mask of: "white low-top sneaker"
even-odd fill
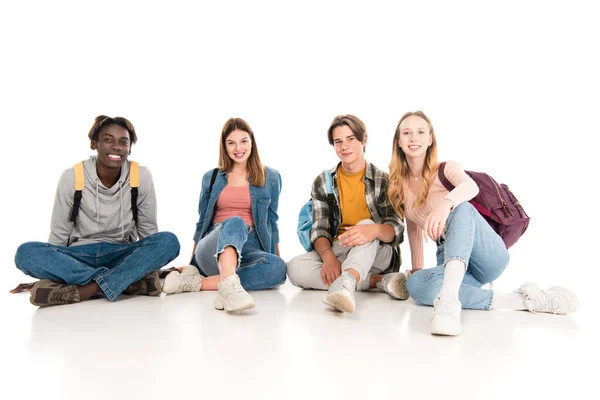
[[[389,273],[384,275],[382,281],[377,283],[376,285],[379,289],[383,291],[392,297],[396,299],[405,300],[409,298],[409,293],[407,287],[407,276],[403,273],[397,272],[399,273]]]
[[[196,292],[200,291],[202,278],[197,268],[193,266],[189,266],[182,268],[181,272],[177,271],[174,271],[168,274],[165,278],[162,289],[164,293],[170,294],[186,292]]]
[[[200,274],[198,268],[192,265],[186,265],[177,268],[182,275],[196,275]]]
[[[353,276],[348,272],[343,272],[332,284],[329,289],[328,293],[323,300],[323,302],[341,312],[352,313],[355,309],[355,290],[356,282]]]
[[[519,288],[515,293],[521,294],[524,298],[525,304],[530,312],[539,313],[568,314],[576,311],[580,308],[579,301],[576,295],[567,289],[560,287],[553,287],[547,290],[542,290],[538,285],[531,283],[526,283]]]
[[[462,307],[460,301],[456,298],[443,298],[437,297],[434,301],[434,307],[433,316],[430,322],[430,332],[435,335],[457,336],[463,333],[463,329],[460,320]]]
[[[214,303],[215,309],[229,311],[235,311],[249,309],[255,307],[255,302],[252,296],[246,292],[246,290],[242,287],[238,274],[232,274],[219,282],[217,294]]]

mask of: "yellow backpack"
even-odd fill
[[[75,189],[73,206],[70,217],[71,222],[75,223],[79,210],[82,196],[82,192],[84,188],[84,175],[83,162],[79,162],[74,166],[75,180],[74,189]],[[138,220],[138,215],[137,202],[139,182],[139,163],[134,161],[129,161],[130,165],[130,177],[131,199],[131,204],[134,222],[137,224]]]

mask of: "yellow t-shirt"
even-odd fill
[[[337,179],[340,201],[340,206],[342,219],[339,231],[338,236],[346,231],[346,227],[354,226],[360,221],[364,219],[371,219],[371,215],[366,202],[364,178],[366,167],[357,173],[351,174],[344,171],[340,164],[337,171]]]

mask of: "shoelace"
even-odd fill
[[[453,303],[450,301],[441,299],[437,299],[435,300],[434,309],[434,314],[437,315],[445,315],[443,316],[449,315],[453,315],[452,311],[453,309]]]
[[[145,291],[146,286],[145,283],[145,278],[141,280],[133,283],[128,287],[128,292],[132,294],[139,294]]]
[[[542,296],[536,297],[529,297],[534,306],[534,310],[536,311],[556,313],[560,310],[560,302],[555,298],[553,296],[549,291],[545,290],[541,290]]]
[[[50,296],[48,303],[51,304],[65,304],[70,303],[76,300],[75,292],[76,288],[72,287],[65,288],[61,288],[53,291]]]
[[[188,276],[183,276],[182,281],[179,287],[182,291],[191,291],[196,289],[199,282],[197,277],[194,275],[186,275]]]
[[[354,292],[355,285],[352,280],[349,279],[344,277],[343,279],[342,277],[341,283],[342,287],[347,289],[352,292],[353,290]]]
[[[231,283],[232,291],[236,293],[240,293],[244,292],[244,290],[240,283],[237,281],[235,281]]]

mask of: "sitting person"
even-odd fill
[[[399,246],[403,239],[404,226],[387,198],[388,178],[387,174],[366,161],[364,155],[367,142],[366,127],[360,119],[352,115],[340,115],[333,119],[328,131],[328,138],[341,162],[329,171],[321,173],[314,181],[311,194],[313,205],[313,224],[310,230],[310,240],[314,250],[296,257],[288,262],[288,275],[292,284],[307,289],[329,290],[323,302],[342,312],[353,312],[355,308],[355,289],[366,290],[377,287],[397,299],[408,299],[405,274],[397,272],[385,273],[399,268],[399,252],[394,258],[394,248]],[[326,174],[330,174],[335,201],[330,206],[326,185]]]
[[[463,332],[460,317],[462,308],[483,310],[498,309],[509,309],[564,314],[576,311],[580,307],[576,295],[565,288],[555,287],[545,290],[534,284],[525,284],[512,294],[502,293],[481,288],[485,284],[494,281],[502,274],[509,261],[509,254],[505,243],[469,201],[478,194],[479,188],[473,179],[467,175],[460,165],[453,161],[448,161],[443,170],[444,176],[455,188],[450,191],[445,188],[438,175],[437,143],[432,125],[428,117],[421,111],[405,113],[398,123],[393,142],[393,154],[390,166],[389,197],[400,218],[406,218],[408,235],[412,258],[412,274],[409,278],[407,284],[410,295],[418,304],[433,306],[433,314],[430,324],[431,334],[457,336]],[[437,242],[437,267],[424,270],[423,241],[429,238]]]
[[[199,205],[199,218],[194,236],[194,246],[191,265],[172,272],[166,278],[162,289],[166,293],[175,293],[205,290],[217,290],[214,305],[217,310],[236,311],[255,307],[254,299],[247,291],[267,289],[283,284],[286,278],[286,265],[279,255],[278,205],[282,179],[277,171],[262,164],[254,134],[247,122],[240,118],[230,118],[225,124],[221,132],[219,165],[217,169],[207,171],[203,176]]]
[[[148,169],[128,160],[132,146],[137,140],[135,129],[127,119],[119,117],[98,116],[88,134],[92,148],[98,154],[63,172],[58,185],[52,217],[49,243],[29,242],[20,245],[15,256],[15,265],[24,273],[40,280],[33,285],[30,295],[31,303],[38,306],[47,306],[75,303],[100,294],[113,301],[122,293],[129,294],[159,295],[161,291],[158,270],[178,256],[180,247],[176,236],[168,232],[158,232],[156,212],[156,200],[152,177]]]

